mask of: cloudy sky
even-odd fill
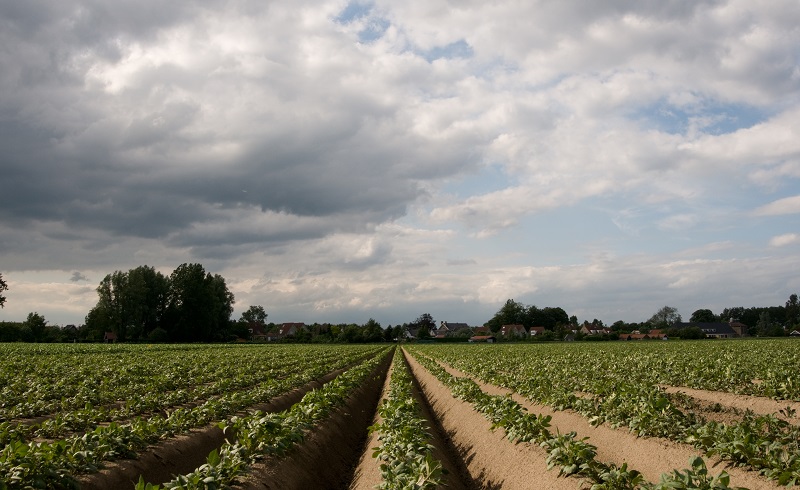
[[[271,321],[407,323],[426,311],[438,320],[483,324],[510,298],[538,306],[559,306],[580,319],[643,321],[664,305],[675,306],[686,319],[698,308],[780,305],[800,289],[800,14],[796,0],[471,1],[419,0],[395,1],[134,0],[0,1],[0,272],[10,287],[0,320],[22,320],[34,310],[55,324],[80,323],[97,300],[96,286],[107,273],[150,264],[166,274],[188,261],[224,276],[237,301],[235,317],[250,305],[263,304]]]

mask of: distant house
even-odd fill
[[[106,343],[115,343],[118,341],[118,337],[116,333],[108,331],[104,333],[103,341]]]
[[[263,340],[267,339],[267,335],[265,330],[265,326],[261,323],[256,322],[252,322],[248,324],[248,330],[252,340]]]
[[[800,337],[800,331],[798,330],[794,330],[788,335],[791,337]]]
[[[472,332],[468,324],[464,323],[458,323],[441,321],[439,328],[435,332],[431,332],[435,337],[440,338],[439,336],[441,335],[445,337],[458,336]]]
[[[653,329],[649,331],[648,335],[651,339],[664,340],[668,340],[668,336],[667,334],[664,330],[660,329]]]
[[[475,327],[473,330],[474,335],[477,336],[487,336],[491,335],[491,328],[485,325],[483,326]]]
[[[708,338],[735,338],[747,335],[747,326],[735,321],[727,323],[723,322],[680,322],[673,325],[674,329],[683,329],[693,327],[699,328]],[[736,328],[732,327],[736,323]]]
[[[729,325],[734,332],[736,333],[738,337],[744,337],[748,336],[748,326],[738,321],[739,320],[732,319],[729,323]]]
[[[636,340],[648,340],[652,338],[648,334],[634,333],[623,333],[619,335],[619,340],[629,341]]]
[[[478,335],[470,337],[468,341],[471,343],[494,343],[496,339],[494,336],[488,335]]]
[[[530,328],[530,336],[535,336],[544,334],[546,330],[545,327],[541,326],[534,326]]]
[[[522,324],[509,324],[507,325],[502,325],[500,331],[501,335],[505,337],[523,337],[527,336],[527,332]]]
[[[596,325],[598,324],[585,322],[584,323],[579,331],[585,335],[593,336],[596,335],[610,334],[611,330],[607,328]]]
[[[577,336],[573,333],[570,333],[565,336],[563,340],[566,342],[571,342],[575,341],[576,337]]]
[[[293,323],[283,323],[279,328],[278,334],[281,338],[295,335],[301,331],[305,328],[305,324],[301,322],[297,322]]]

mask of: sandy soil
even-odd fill
[[[503,395],[512,394],[512,398],[532,413],[537,413],[552,416],[551,431],[564,433],[575,431],[579,438],[588,437],[588,442],[597,447],[597,459],[618,465],[627,463],[629,468],[640,471],[649,481],[658,482],[662,473],[671,473],[673,469],[688,469],[690,457],[702,456],[701,452],[690,446],[659,438],[640,438],[624,429],[613,429],[607,426],[592,427],[584,417],[572,411],[555,411],[548,407],[537,404],[509,390],[475,380],[486,393]],[[709,464],[713,464],[712,473],[717,474],[724,469],[731,477],[731,485],[744,487],[754,490],[780,488],[777,484],[760,476],[755,472],[728,466],[718,460],[705,458]],[[467,376],[446,364],[441,364],[447,371],[456,376]]]
[[[742,411],[749,410],[757,414],[777,414],[778,417],[794,425],[800,425],[800,402],[774,400],[769,398],[721,392],[701,390],[683,387],[662,386],[667,393],[682,393],[700,402],[707,404],[718,404],[724,407]],[[785,417],[778,412],[784,409],[788,407],[796,411],[795,417]]]
[[[573,478],[559,478],[556,471],[547,471],[545,451],[538,446],[525,443],[515,444],[507,440],[502,430],[492,431],[490,422],[466,403],[453,397],[448,388],[441,383],[410,356],[408,356],[409,363],[433,411],[462,458],[471,477],[482,489],[521,489],[534,490],[538,489],[573,490],[585,487],[581,480]]]
[[[350,490],[371,490],[381,483],[382,479],[379,462],[372,456],[372,449],[380,445],[379,434],[373,432],[368,438],[367,443],[354,472],[353,480],[350,485]],[[381,393],[379,402],[387,397],[390,390],[391,372],[391,368],[386,377]],[[376,412],[370,425],[381,423],[381,416]]]
[[[372,422],[391,361],[391,353],[385,359],[349,399],[343,408],[336,411],[287,456],[282,458],[266,458],[254,465],[236,488],[255,489],[293,490],[310,489],[346,489],[352,480],[360,456],[364,451],[369,425]]]

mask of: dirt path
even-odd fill
[[[373,448],[380,445],[379,437],[379,433],[372,433],[369,438],[360,458],[357,466],[354,472],[353,480],[349,488],[352,490],[372,490],[383,481],[380,470],[380,464],[372,455]],[[383,385],[378,403],[387,397],[390,390],[391,374],[390,368]],[[380,423],[382,419],[379,415],[376,409],[376,412],[371,423],[373,425]]]
[[[453,397],[449,389],[440,382],[411,356],[406,356],[413,373],[439,422],[457,450],[460,457],[464,462],[472,480],[481,488],[510,490],[519,489],[575,490],[583,487],[581,480],[574,478],[559,478],[556,471],[547,471],[545,451],[538,446],[525,443],[515,444],[507,440],[502,430],[492,431],[490,422],[467,403]]]
[[[579,438],[588,437],[588,442],[597,447],[597,460],[619,464],[627,463],[629,468],[637,470],[643,474],[648,481],[658,482],[662,473],[671,473],[673,469],[688,469],[690,457],[702,456],[702,452],[690,446],[659,438],[640,438],[624,429],[614,429],[604,425],[593,427],[581,415],[571,411],[554,411],[549,407],[537,404],[507,389],[484,383],[461,372],[444,363],[439,364],[454,376],[472,378],[487,393],[499,395],[511,394],[512,398],[532,413],[551,415],[551,431],[564,433],[575,431]],[[709,470],[715,475],[725,469],[731,477],[731,486],[742,486],[752,490],[780,488],[777,484],[760,476],[755,472],[729,466],[717,460],[707,458],[708,463],[715,466]]]
[[[770,398],[695,389],[684,387],[662,386],[667,393],[681,393],[701,402],[712,404],[720,404],[721,406],[735,409],[743,411],[748,410],[760,415],[776,414],[780,418],[794,425],[800,425],[800,402],[781,400],[775,400]],[[778,413],[788,407],[796,412],[794,417],[787,417]]]

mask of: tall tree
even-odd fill
[[[716,322],[717,318],[715,314],[709,309],[699,309],[692,313],[690,318],[690,322],[701,322],[705,323]]]
[[[30,331],[32,333],[33,341],[40,342],[45,339],[45,331],[47,326],[47,322],[44,317],[36,312],[30,312],[22,326],[27,327]]]
[[[785,306],[785,312],[787,325],[790,327],[794,327],[796,325],[800,323],[800,301],[797,294],[791,294]]]
[[[501,329],[502,325],[511,324],[527,324],[526,319],[531,317],[533,308],[537,314],[539,310],[535,307],[527,308],[521,303],[519,303],[512,299],[508,299],[504,305],[500,309],[486,324],[492,332],[497,332]]]
[[[558,326],[565,326],[569,324],[570,320],[566,312],[560,307],[545,307],[541,310],[547,321],[541,325],[549,329],[554,329]],[[603,322],[596,321],[599,325]],[[535,325],[527,325],[529,327]]]
[[[3,280],[2,273],[0,273],[0,308],[4,307],[5,301],[6,303],[6,297],[2,294],[3,292],[8,290],[8,288],[7,283]]]
[[[379,322],[378,322],[371,317],[363,327],[363,336],[365,342],[379,342],[383,340],[383,334],[384,332]]]
[[[252,305],[245,311],[241,315],[239,321],[250,324],[251,323],[262,325],[266,325],[266,319],[268,315],[262,305]]]
[[[170,276],[167,315],[167,328],[172,341],[201,341],[222,340],[233,310],[234,296],[228,289],[223,276],[207,274],[201,264],[184,264],[177,267]]]
[[[673,324],[681,321],[681,316],[678,312],[677,308],[668,306],[664,306],[655,313],[648,321],[652,328],[665,328]]]
[[[166,277],[152,267],[140,266],[127,272],[117,271],[104,277],[97,289],[99,298],[94,310],[87,317],[87,326],[93,331],[114,331],[120,340],[145,338],[152,330],[159,327],[167,305],[168,281]]]
[[[212,275],[208,273],[206,280],[210,295],[212,299],[211,306],[211,313],[212,321],[211,330],[205,340],[224,340],[225,332],[228,327],[232,313],[234,308],[235,298],[233,294],[228,288],[224,277],[218,274]]]
[[[412,324],[414,327],[418,328],[417,337],[424,338],[430,337],[430,332],[436,328],[436,324],[431,314],[427,313],[424,313],[418,317]]]

